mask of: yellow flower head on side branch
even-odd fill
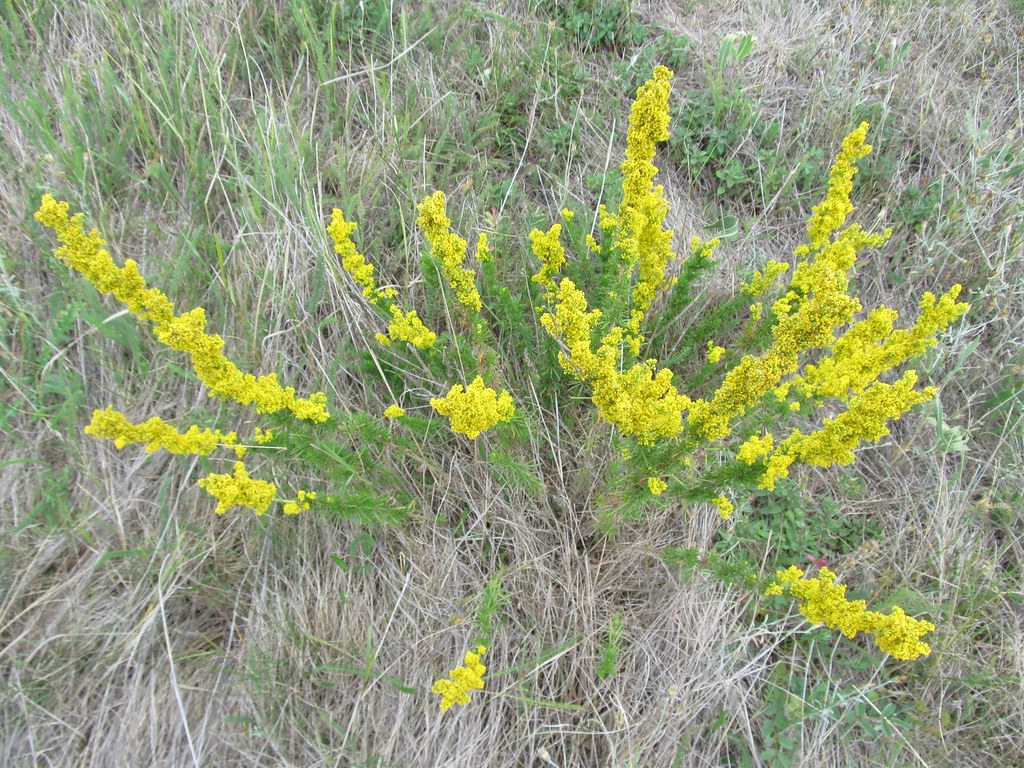
[[[469,386],[454,385],[444,398],[431,399],[430,404],[438,414],[449,418],[452,431],[463,434],[473,440],[482,432],[493,427],[498,423],[512,421],[515,410],[511,395],[504,389],[500,394],[495,390],[485,386],[482,377],[477,376]]]
[[[310,503],[317,498],[317,493],[299,489],[296,500],[287,502],[283,504],[283,513],[290,515],[295,515],[310,508]]]
[[[794,565],[783,571],[778,571],[774,583],[766,589],[765,595],[782,595],[786,593],[800,601],[799,610],[811,624],[823,624],[833,629],[838,629],[851,639],[861,632],[872,634],[880,649],[898,659],[907,660],[930,654],[930,647],[919,638],[936,629],[935,625],[927,621],[910,618],[900,607],[894,607],[889,615],[867,610],[866,602],[862,600],[849,601],[845,596],[847,586],[835,584],[836,574],[825,568],[821,569],[817,577],[804,579],[804,571]]]
[[[331,222],[326,230],[333,240],[335,252],[341,257],[342,266],[362,289],[363,295],[373,304],[388,300],[397,293],[392,288],[378,290],[374,276],[375,269],[358,250],[351,238],[358,226],[354,223],[346,221],[342,212],[333,208]]]
[[[236,445],[238,441],[236,433],[232,432],[225,434],[218,430],[201,429],[195,425],[190,426],[185,433],[181,433],[158,417],[153,417],[140,424],[133,424],[120,412],[110,407],[104,410],[94,410],[90,424],[83,431],[94,438],[113,439],[118,450],[132,443],[145,444],[147,453],[163,449],[175,454],[207,456],[218,447]]]
[[[474,650],[466,653],[464,657],[464,665],[450,671],[448,679],[442,679],[435,682],[431,690],[442,697],[440,704],[441,711],[448,711],[454,704],[465,705],[470,704],[469,691],[484,689],[484,683],[483,676],[488,668],[479,660],[486,652],[487,648],[481,645]]]
[[[467,249],[467,241],[450,231],[451,221],[446,214],[446,199],[443,192],[438,191],[425,199],[418,207],[419,215],[416,221],[431,245],[434,254],[441,263],[442,274],[455,293],[458,303],[475,312],[482,310],[482,301],[475,285],[475,272],[464,267]]]
[[[199,480],[198,485],[217,499],[218,503],[215,512],[220,515],[235,506],[251,507],[259,515],[263,514],[278,494],[275,484],[250,477],[243,462],[236,461],[232,474],[212,474]]]
[[[69,218],[67,202],[57,202],[51,195],[44,195],[36,219],[54,230],[63,246],[55,251],[56,256],[81,273],[101,292],[112,294],[140,319],[153,321],[153,331],[158,340],[175,350],[189,354],[198,377],[214,395],[231,398],[244,405],[255,403],[260,413],[271,413],[286,409],[296,418],[320,423],[327,420],[326,395],[317,392],[308,399],[296,398],[294,388],[279,386],[275,374],[259,377],[243,373],[222,354],[223,338],[205,333],[205,313],[200,307],[176,317],[173,305],[161,291],[147,287],[134,261],[128,259],[122,269],[117,267],[103,246],[104,242],[95,229],[85,234],[82,213]]]
[[[854,462],[854,451],[862,441],[876,441],[889,433],[888,422],[899,418],[914,406],[931,400],[936,390],[930,387],[920,390],[913,389],[918,377],[915,371],[909,369],[899,380],[892,384],[876,381],[862,394],[851,398],[846,411],[833,418],[825,419],[821,428],[805,435],[795,429],[778,447],[766,462],[766,468],[759,481],[759,487],[774,491],[776,479],[788,476],[788,466],[795,462],[826,467],[833,464],[848,465]]]

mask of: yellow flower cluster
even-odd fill
[[[199,480],[198,485],[219,501],[214,512],[220,515],[235,506],[252,507],[258,515],[262,515],[277,495],[277,487],[269,482],[250,478],[243,462],[237,460],[234,464],[233,474],[212,474]]]
[[[773,311],[779,323],[773,328],[773,346],[761,356],[746,356],[728,374],[710,401],[697,400],[690,409],[689,424],[706,440],[725,438],[730,432],[730,422],[744,413],[769,392],[778,388],[782,379],[798,370],[800,353],[813,349],[830,349],[836,344],[835,329],[850,323],[861,307],[860,302],[848,295],[849,273],[856,261],[858,250],[882,245],[891,233],[869,234],[857,225],[851,225],[832,238],[852,209],[849,199],[856,162],[872,150],[865,142],[867,127],[865,122],[846,138],[832,170],[826,200],[816,208],[808,229],[810,244],[801,246],[795,251],[799,260],[786,293],[773,304]],[[762,273],[757,273],[747,289],[753,295],[760,295],[785,268],[780,262],[771,262]]]
[[[342,267],[351,275],[356,283],[362,287],[364,296],[373,304],[391,299],[397,293],[391,288],[378,290],[374,276],[375,269],[357,249],[350,236],[356,231],[358,225],[346,221],[342,212],[333,208],[331,222],[326,230],[333,240],[335,252],[341,257]]]
[[[839,628],[850,640],[860,632],[873,634],[880,649],[898,659],[908,660],[930,654],[930,647],[919,639],[936,628],[931,622],[910,618],[900,607],[893,607],[889,615],[867,610],[866,602],[862,600],[851,601],[845,598],[846,586],[834,584],[837,575],[824,567],[814,579],[803,579],[804,571],[792,565],[786,571],[777,571],[776,580],[766,591],[766,595],[781,595],[787,592],[800,601],[800,611],[811,624],[824,624],[830,628]]]
[[[405,415],[405,410],[396,404],[391,404],[384,412],[384,416],[389,419],[394,419],[399,418]]]
[[[485,386],[482,378],[478,375],[469,386],[454,385],[444,398],[431,399],[430,404],[438,414],[449,418],[452,431],[464,434],[471,439],[475,439],[482,432],[494,426],[499,422],[509,422],[514,415],[515,410],[511,395],[504,390],[499,394],[493,389]]]
[[[961,286],[955,285],[938,300],[931,292],[925,292],[919,304],[922,312],[912,330],[894,330],[894,323],[898,316],[896,312],[883,306],[872,311],[865,319],[853,324],[834,345],[831,356],[816,365],[806,365],[802,375],[796,377],[775,391],[781,401],[785,399],[791,387],[797,388],[804,397],[830,397],[849,402],[850,396],[862,394],[884,371],[890,370],[935,345],[935,337],[970,309],[968,304],[955,302],[961,291]]]
[[[326,396],[318,392],[307,399],[296,398],[294,388],[280,386],[275,374],[258,377],[243,373],[222,354],[224,342],[220,336],[205,334],[206,318],[201,307],[176,317],[173,304],[156,288],[147,288],[135,262],[129,259],[123,268],[117,267],[103,246],[104,242],[96,230],[85,233],[82,213],[69,218],[67,202],[57,202],[51,195],[44,195],[35,219],[52,228],[63,245],[54,254],[83,275],[102,293],[110,293],[140,319],[152,321],[156,338],[173,349],[189,354],[197,375],[213,395],[231,398],[244,405],[255,403],[259,413],[273,413],[287,408],[296,418],[317,422],[327,421]]]
[[[476,261],[483,263],[491,260],[492,256],[492,253],[488,243],[488,235],[484,232],[479,233],[475,254]]]
[[[207,456],[218,447],[236,445],[238,441],[235,431],[225,434],[218,430],[201,429],[195,425],[190,426],[185,433],[181,433],[158,417],[154,417],[140,424],[133,424],[120,412],[110,407],[104,410],[93,410],[91,423],[83,429],[86,434],[99,439],[112,439],[119,450],[132,443],[145,443],[147,453],[163,449],[175,454]]]
[[[778,277],[788,271],[790,264],[774,260],[769,260],[763,269],[759,271],[755,271],[749,283],[743,285],[743,290],[753,298],[757,298],[763,295],[771,286]]]
[[[450,671],[448,679],[437,680],[433,685],[431,690],[442,697],[440,704],[440,709],[445,712],[455,704],[466,705],[470,703],[468,692],[472,690],[482,690],[484,686],[483,676],[488,668],[480,662],[480,658],[486,653],[486,647],[481,645],[474,650],[467,652],[464,657],[464,665]]]
[[[438,191],[425,199],[418,207],[419,215],[416,221],[431,245],[435,256],[440,260],[443,275],[454,291],[459,304],[478,313],[482,307],[482,300],[475,286],[475,276],[474,272],[462,266],[466,258],[467,241],[450,231],[451,221],[446,214],[446,200],[443,192]]]
[[[713,341],[708,341],[708,353],[707,358],[709,363],[718,363],[721,359],[726,350],[723,347],[715,345]]]
[[[283,506],[283,513],[290,515],[295,515],[310,508],[310,501],[317,499],[317,493],[311,491],[299,490],[297,496],[297,500],[286,502]]]
[[[719,515],[721,516],[723,520],[728,520],[733,514],[735,507],[729,499],[723,495],[719,495],[712,500],[713,504],[717,507]]]
[[[658,440],[675,436],[682,430],[682,414],[689,405],[689,399],[680,393],[672,383],[673,373],[667,368],[657,370],[654,359],[636,363],[626,372],[619,371],[620,355],[619,348],[623,340],[622,328],[614,328],[603,338],[595,353],[591,337],[594,327],[601,315],[599,310],[588,310],[586,296],[567,277],[558,284],[553,312],[542,311],[540,322],[551,336],[562,341],[567,351],[560,352],[559,361],[565,371],[576,378],[590,383],[593,390],[592,399],[601,418],[614,425],[624,434],[633,436],[642,444],[652,444]]]
[[[384,340],[390,344],[390,340],[408,342],[420,349],[430,348],[436,342],[436,334],[429,329],[418,316],[416,311],[412,310],[404,314],[396,305],[392,304],[389,308],[392,319],[389,325],[389,341],[386,336]]]
[[[661,495],[669,487],[662,479],[655,477],[648,477],[647,482],[650,492],[654,495]]]
[[[821,428],[804,436],[797,430],[781,442],[766,464],[766,470],[759,480],[759,487],[773,491],[777,478],[788,476],[788,466],[794,462],[826,467],[833,464],[848,465],[854,461],[853,451],[862,440],[874,441],[890,433],[886,422],[896,420],[913,406],[931,400],[936,390],[931,387],[918,391],[913,388],[918,378],[916,372],[908,369],[898,381],[890,385],[876,380],[864,393],[850,398],[847,410],[833,418],[825,419]]]
[[[561,224],[553,224],[551,228],[545,233],[536,228],[530,232],[529,237],[531,241],[533,254],[541,261],[541,269],[532,277],[532,281],[544,286],[548,291],[554,290],[555,286],[552,276],[560,271],[565,262],[564,249],[560,240],[562,229]]]
[[[334,242],[335,251],[341,258],[342,266],[363,289],[363,296],[376,306],[386,307],[391,316],[388,328],[389,335],[377,334],[376,338],[382,345],[389,346],[392,341],[405,341],[422,350],[433,346],[437,335],[428,329],[414,310],[404,313],[392,300],[398,293],[392,288],[378,289],[374,276],[374,268],[356,248],[350,237],[358,225],[346,221],[341,211],[334,208],[331,223],[326,229]]]
[[[872,146],[865,143],[868,129],[868,122],[863,122],[843,140],[837,159],[830,172],[829,184],[825,200],[814,208],[807,230],[809,243],[797,251],[798,256],[805,252],[817,250],[825,246],[829,239],[845,222],[847,217],[854,209],[849,199],[853,188],[853,177],[858,171],[855,163],[865,157],[871,152]]]

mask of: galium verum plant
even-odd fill
[[[649,473],[644,487],[653,497],[682,486],[692,486],[726,518],[734,512],[734,500],[752,485],[769,490],[797,464],[823,466],[851,464],[857,446],[888,434],[888,423],[935,395],[934,387],[916,388],[917,374],[909,369],[896,378],[889,373],[936,342],[936,336],[968,310],[955,285],[940,297],[924,293],[919,317],[909,329],[896,329],[897,312],[881,306],[858,318],[864,307],[850,292],[851,273],[861,250],[882,246],[890,232],[870,233],[847,221],[856,166],[870,151],[865,122],[845,138],[829,177],[827,195],[809,219],[806,243],[796,249],[792,263],[771,260],[745,282],[743,299],[750,317],[735,343],[707,337],[703,365],[717,373],[703,391],[681,392],[685,380],[651,354],[650,326],[662,306],[686,307],[693,282],[711,266],[718,240],[691,239],[683,259],[673,251],[674,233],[664,226],[669,208],[654,160],[658,144],[667,140],[672,72],[660,65],[638,92],[630,114],[620,205],[613,211],[601,205],[595,231],[585,232],[571,250],[601,267],[604,290],[592,300],[582,282],[566,275],[578,265],[568,259],[563,229],[578,227],[573,210],[562,210],[561,222],[528,234],[535,259],[536,321],[556,348],[561,372],[587,389],[598,419],[615,427],[627,458],[656,447],[673,460]],[[468,335],[477,369],[471,381],[449,382],[428,405],[470,441],[516,416],[512,392],[489,385],[499,380],[502,351],[497,349],[473,264],[500,260],[481,231],[470,261],[467,241],[453,231],[440,190],[420,203],[417,221],[444,282],[450,306],[448,335],[439,335],[389,287],[379,287],[376,268],[359,251],[352,237],[357,227],[335,208],[327,229],[342,266],[387,325],[375,338],[384,349],[409,344],[429,359],[442,338],[452,345]],[[331,418],[322,391],[303,399],[271,374],[258,377],[241,371],[223,355],[224,339],[208,333],[202,308],[178,314],[165,294],[147,285],[133,260],[117,268],[96,231],[85,232],[82,213],[69,217],[67,204],[45,195],[36,216],[62,242],[55,255],[152,326],[158,341],[187,355],[209,394],[254,406],[261,415],[285,412],[300,422],[322,426]],[[290,515],[309,508],[318,497],[315,490],[297,489],[294,498],[280,498],[277,484],[250,476],[243,460],[248,449],[272,441],[273,433],[257,428],[246,442],[235,433],[190,426],[183,432],[155,417],[137,424],[110,407],[95,411],[86,433],[115,443],[203,456],[223,447],[236,452],[232,473],[202,477],[198,484],[217,499],[217,513],[242,505],[263,514],[276,499]],[[795,597],[808,620],[838,628],[851,637],[862,631],[874,635],[881,649],[902,659],[929,652],[919,638],[935,626],[894,611],[887,617],[850,602],[825,569],[813,580],[792,569],[778,573],[770,592]],[[481,687],[481,648],[466,655],[466,673],[435,684],[444,708],[468,701],[467,691]],[[380,415],[401,425],[407,410],[395,402]],[[802,421],[785,433],[786,416],[799,413]],[[807,416],[817,415],[821,422],[807,429]],[[719,465],[699,464],[712,454]],[[416,398],[403,392],[406,407]]]

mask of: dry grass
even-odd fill
[[[929,659],[903,664],[817,631],[746,590],[699,573],[686,580],[659,555],[666,546],[710,549],[724,525],[706,505],[676,505],[602,535],[596,524],[615,502],[616,449],[606,428],[567,429],[574,403],[545,411],[539,396],[517,392],[531,416],[515,456],[542,478],[541,492],[501,482],[482,449],[457,439],[422,444],[420,452],[380,452],[415,501],[409,522],[383,531],[320,516],[213,516],[211,500],[195,486],[199,462],[102,444],[81,434],[91,409],[113,403],[132,417],[256,423],[204,395],[182,364],[48,255],[53,245],[31,216],[43,191],[67,199],[106,235],[116,259],[130,258],[183,309],[202,305],[241,367],[278,374],[301,392],[326,390],[337,412],[379,412],[399,395],[359,362],[377,323],[333,258],[323,226],[332,205],[358,221],[362,248],[413,302],[423,297],[414,204],[435,188],[446,189],[454,223],[463,235],[489,228],[495,249],[525,260],[526,225],[552,219],[567,201],[583,212],[598,202],[592,178],[618,163],[631,89],[648,75],[627,65],[648,48],[591,54],[551,42],[549,17],[537,3],[430,3],[374,16],[387,2],[340,3],[352,36],[305,38],[296,21],[310,6],[209,0],[121,11],[104,3],[0,3],[10,32],[2,60],[12,99],[0,101],[0,372],[3,376],[0,467],[0,762],[5,765],[416,766],[980,766],[1024,764],[1024,613],[1021,602],[1024,318],[1021,183],[1021,10],[1012,3],[635,3],[636,18],[690,39],[690,66],[677,72],[676,92],[704,89],[726,31],[755,34],[753,55],[725,72],[781,130],[780,145],[802,141],[829,154],[861,118],[871,119],[875,153],[856,193],[858,221],[898,227],[890,244],[858,266],[858,296],[913,314],[917,295],[962,281],[974,309],[918,367],[940,389],[941,421],[971,435],[962,450],[939,434],[930,405],[909,415],[851,468],[804,473],[808,492],[842,499],[848,515],[877,522],[880,534],[835,564],[845,581],[879,600],[907,586],[928,597],[938,624]],[[726,212],[744,222],[694,306],[706,307],[736,291],[736,268],[790,256],[815,195],[758,207],[719,201],[713,180],[663,164],[675,229],[687,237]],[[487,689],[468,707],[441,714],[429,689],[471,646],[482,589],[497,572],[509,597],[489,638]],[[603,641],[616,611],[625,622],[616,675],[597,676]],[[448,387],[410,358],[407,385],[422,404]],[[942,184],[924,220],[901,225],[910,190]],[[892,738],[864,730],[888,703],[899,709]],[[527,379],[522,361],[503,361],[510,386]],[[781,728],[793,743],[773,756],[763,754]],[[575,64],[584,84],[568,99],[550,83],[569,89]],[[888,67],[877,63],[909,40],[909,53]],[[571,140],[552,139],[555,123],[572,125]]]

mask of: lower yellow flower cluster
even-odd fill
[[[233,474],[212,474],[198,480],[198,485],[219,500],[215,512],[220,515],[235,506],[252,507],[258,515],[262,515],[277,495],[277,487],[269,482],[250,478],[242,461],[236,461]]]
[[[453,670],[449,673],[450,679],[439,680],[434,683],[431,690],[442,697],[440,704],[440,709],[445,712],[455,704],[466,705],[470,703],[468,692],[472,690],[482,690],[484,686],[483,676],[488,668],[480,662],[480,657],[486,653],[486,647],[481,645],[465,654],[464,665]]]
[[[811,624],[823,624],[833,629],[838,628],[851,640],[861,631],[873,635],[880,649],[898,659],[907,660],[930,654],[931,648],[919,639],[936,628],[931,622],[910,618],[900,607],[893,607],[889,615],[867,610],[866,602],[862,600],[849,601],[845,598],[846,586],[835,584],[836,574],[823,567],[816,578],[804,579],[804,571],[793,565],[784,571],[778,570],[775,583],[766,590],[765,595],[781,595],[787,592],[800,601],[800,611]]]

